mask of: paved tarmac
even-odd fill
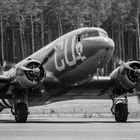
[[[29,119],[27,123],[15,123],[12,118],[10,119],[1,119],[0,124],[0,140],[139,140],[140,138],[140,119],[129,119],[127,123],[116,123],[113,118],[107,119],[102,118],[96,119],[81,119],[77,118],[73,119],[61,119],[63,118],[56,119],[52,118],[48,119]]]

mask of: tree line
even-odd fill
[[[81,25],[90,27],[92,26],[105,28],[104,29],[108,32],[110,37],[114,40],[116,45],[115,54],[124,60],[132,59],[139,60],[140,58],[140,31],[139,27],[140,19],[140,8],[139,10],[140,4],[139,0],[0,0],[0,61],[2,65],[4,61],[17,62],[26,57],[37,50],[41,48],[62,35],[70,31],[75,29],[80,28]],[[110,71],[116,67],[116,65],[112,60],[111,63],[106,66],[106,73],[110,72]]]

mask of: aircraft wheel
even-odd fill
[[[17,105],[16,103],[15,110],[15,121],[19,123],[23,123],[27,121],[28,113],[28,108],[26,104],[24,103],[18,103]]]
[[[116,122],[126,122],[128,117],[128,109],[127,104],[123,103],[118,103],[115,108],[115,118]]]

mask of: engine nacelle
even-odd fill
[[[127,90],[134,89],[136,87],[137,81],[137,77],[134,70],[129,69],[131,68],[135,69],[140,69],[140,62],[136,61],[130,61],[128,62],[127,62],[123,65],[120,66],[113,71],[110,75],[110,76],[112,80],[113,86],[118,89],[122,89]],[[130,68],[126,67],[129,66]]]
[[[39,62],[35,60],[29,60],[25,62],[22,66],[24,66],[26,68],[32,69],[39,68],[39,72],[34,73],[34,72],[29,70],[29,71],[24,70],[20,69],[20,65],[19,68],[17,66],[16,74],[18,83],[22,85],[21,86],[29,88],[33,87],[43,79],[45,75],[45,70],[43,66],[40,66],[40,62]]]

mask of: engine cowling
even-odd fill
[[[137,79],[138,79],[137,75],[136,75],[134,70],[136,69],[140,69],[140,62],[136,61],[131,61],[124,63],[124,65],[122,65],[115,69],[110,75],[110,76],[112,80],[113,86],[118,89],[130,90],[135,88],[137,83]]]
[[[29,88],[33,87],[42,80],[45,76],[45,71],[44,67],[39,64],[41,63],[35,60],[29,60],[23,64],[22,67],[28,68],[31,69],[36,69],[37,67],[38,71],[36,72],[31,71],[33,70],[22,70],[19,65],[17,68],[16,71],[17,80],[18,82],[19,83],[23,86]]]

